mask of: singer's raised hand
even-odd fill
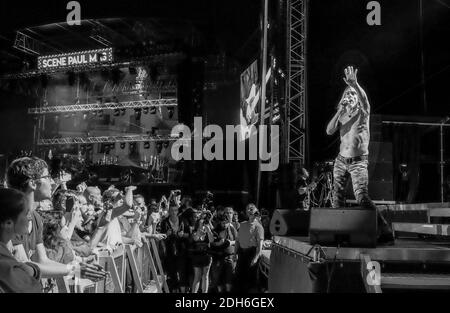
[[[355,87],[357,84],[357,77],[358,69],[354,69],[353,66],[349,66],[344,70],[345,76],[344,78],[343,78],[346,84],[351,87]]]

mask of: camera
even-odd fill
[[[204,212],[203,212],[200,218],[201,219],[203,219],[205,224],[207,224],[211,221],[212,217],[212,213],[210,211],[206,211]]]
[[[202,207],[205,209],[210,211],[211,208],[214,204],[213,200],[214,198],[214,194],[209,191],[207,191],[206,195],[203,200],[202,203]]]

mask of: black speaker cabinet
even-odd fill
[[[311,244],[328,245],[335,245],[361,247],[375,247],[377,239],[377,215],[376,210],[357,207],[351,208],[340,208],[336,209],[330,208],[313,208],[311,211],[309,236]]]
[[[292,210],[280,209],[274,211],[270,224],[269,228],[272,235],[283,236],[308,236],[309,223],[310,217],[310,212],[303,210]]]

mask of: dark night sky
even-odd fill
[[[367,26],[366,21],[366,1],[354,0],[339,1],[312,1],[310,16],[310,32],[308,52],[308,83],[311,132],[313,140],[328,143],[324,145],[313,145],[312,155],[318,157],[322,155],[333,155],[338,146],[326,149],[335,138],[325,138],[323,116],[330,117],[345,85],[342,80],[344,67],[349,64],[359,67],[359,78],[361,85],[366,88],[372,105],[372,113],[390,115],[412,116],[417,115],[442,116],[449,115],[448,108],[450,97],[446,89],[450,78],[450,49],[444,38],[448,38],[450,31],[450,9],[435,0],[424,1],[424,34],[425,72],[427,88],[427,113],[423,108],[420,69],[419,18],[418,1],[402,0],[379,1],[381,5],[381,26]]]

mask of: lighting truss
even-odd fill
[[[31,55],[39,55],[46,49],[43,47],[47,46],[55,50],[57,50],[21,32],[17,31],[16,34],[15,41],[13,47],[16,49]]]
[[[86,137],[69,137],[61,138],[45,139],[41,139],[37,142],[39,146],[57,145],[80,144],[86,144],[109,143],[135,142],[161,142],[181,140],[179,137],[167,136],[162,136],[154,135],[156,136],[142,135],[125,135],[123,136],[108,136]]]
[[[177,106],[177,99],[173,98],[164,98],[162,99],[142,100],[122,102],[115,102],[88,104],[80,104],[61,106],[55,106],[37,107],[28,109],[28,114],[43,114],[54,113],[77,112],[105,110],[125,109],[132,108],[139,108],[154,107]]]
[[[287,118],[287,144],[286,151],[287,162],[298,162],[305,164],[306,121],[306,48],[307,26],[307,0],[287,0],[287,15],[288,19],[287,24],[287,63],[288,67],[287,80],[286,108]]]

